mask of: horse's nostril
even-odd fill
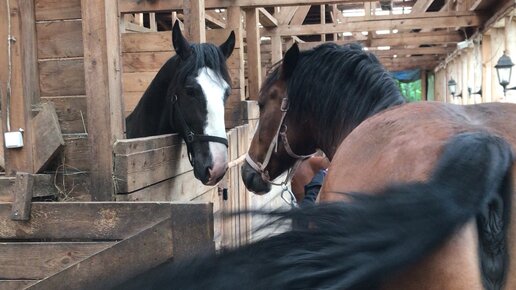
[[[206,172],[206,176],[209,178],[211,178],[213,173],[212,171],[212,167],[210,165],[208,168],[207,166]]]

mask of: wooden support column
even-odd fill
[[[324,4],[320,6],[320,12],[321,16],[320,23],[322,24],[326,24],[326,20],[325,17],[326,11],[325,6]],[[321,34],[321,41],[326,41],[326,34]]]
[[[34,173],[33,165],[32,140],[31,136],[32,132],[31,122],[32,118],[32,107],[39,102],[40,98],[37,55],[37,43],[34,10],[34,1],[18,1],[8,0],[0,4],[0,34],[1,38],[0,51],[0,93],[2,100],[2,116],[3,132],[7,131],[7,126],[10,125],[10,131],[17,131],[23,128],[23,135],[24,147],[16,149],[5,149],[5,167],[7,175],[13,175],[18,171]],[[10,16],[10,39],[9,36],[9,14]],[[10,62],[8,55],[10,50]],[[6,122],[9,117],[9,124]],[[9,49],[8,38],[10,45]]]
[[[491,56],[491,39],[490,35],[483,35],[481,48],[482,60],[482,102],[491,102],[491,87],[492,85],[491,80],[492,80],[491,76],[493,72],[492,70],[493,68]]]
[[[227,7],[227,22],[226,27],[228,31],[233,30],[235,33],[235,49],[230,59],[231,60],[238,63],[235,68],[238,74],[238,88],[240,89],[240,93],[238,98],[239,102],[245,100],[245,82],[244,59],[243,29],[242,16],[242,11],[240,7]]]
[[[461,86],[462,94],[462,100],[461,100],[463,105],[468,104],[468,101],[469,97],[467,88],[468,84],[468,78],[469,74],[468,69],[468,59],[466,51],[463,51],[463,52],[460,58],[461,72],[461,76],[462,82]]]
[[[250,9],[246,9],[246,29],[247,49],[248,71],[248,93],[250,100],[257,100],[261,83],[261,64],[260,41],[260,33],[259,26],[258,9],[254,8]]]
[[[123,138],[124,119],[123,115],[122,92],[120,57],[119,20],[117,1],[94,0],[81,0],[82,25],[84,52],[85,90],[87,99],[88,121],[88,139],[91,151],[90,191],[92,195],[92,200],[112,200],[114,195],[113,166],[113,145],[116,140]]]
[[[280,35],[278,34],[274,34],[271,38],[271,60],[272,64],[274,64],[281,60],[283,56],[282,53],[282,40]]]
[[[188,40],[194,42],[201,43],[206,42],[205,14],[204,0],[183,0],[184,21],[185,27],[185,34]]]
[[[422,70],[421,73],[421,99],[422,101],[426,101],[428,100],[427,95],[427,72],[426,70]]]

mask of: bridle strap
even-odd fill
[[[226,138],[221,137],[202,134],[197,134],[192,131],[186,122],[179,105],[177,95],[174,95],[172,100],[173,110],[174,108],[174,113],[179,121],[180,129],[180,135],[182,135],[187,147],[188,154],[189,160],[192,166],[194,165],[193,158],[192,148],[191,147],[193,143],[200,142],[215,142],[220,143],[228,147],[228,142]]]
[[[261,174],[262,180],[272,185],[282,186],[286,186],[292,179],[295,173],[301,162],[317,153],[306,155],[299,155],[293,152],[289,144],[287,136],[287,126],[283,124],[287,113],[289,108],[288,98],[284,97],[282,101],[281,108],[282,114],[278,128],[270,144],[267,152],[264,159],[263,163],[255,162],[247,153],[245,159],[250,166],[255,170]],[[270,180],[270,177],[266,168],[270,161],[273,151],[277,152],[278,146],[278,141],[279,137],[281,137],[286,151],[289,156],[296,160],[295,164],[290,168],[284,181],[280,183],[275,183]]]

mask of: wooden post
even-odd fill
[[[491,102],[491,85],[492,87],[491,80],[492,80],[491,76],[493,67],[492,68],[491,49],[491,39],[490,35],[484,34],[482,40],[482,48],[481,46],[482,54],[482,102]]]
[[[238,62],[237,68],[238,72],[238,88],[240,89],[239,102],[245,100],[245,82],[244,59],[243,30],[242,15],[242,11],[240,7],[227,7],[227,20],[226,29],[235,31],[235,42],[236,40],[235,49],[231,57],[234,61]]]
[[[421,99],[422,101],[426,101],[428,100],[427,95],[427,72],[426,70],[422,70],[421,73]]]
[[[252,9],[246,9],[246,29],[247,47],[248,69],[248,82],[249,98],[253,100],[257,100],[261,83],[261,63],[260,40],[259,22],[258,13],[258,9],[254,8]]]
[[[282,43],[281,36],[278,34],[273,34],[275,35],[271,36],[271,61],[273,65],[282,59]]]
[[[320,12],[321,16],[320,23],[322,24],[326,24],[326,20],[325,16],[326,12],[325,6],[324,4],[320,6]],[[321,34],[321,41],[326,41],[326,34]]]
[[[186,38],[190,41],[200,43],[206,42],[205,14],[204,0],[183,0],[184,21],[185,27],[185,32]]]
[[[469,99],[467,87],[468,85],[468,78],[469,74],[468,69],[468,55],[466,51],[463,51],[463,52],[460,58],[461,71],[462,75],[461,74],[462,84],[461,88],[462,90],[462,104],[468,104],[468,99]]]
[[[88,139],[91,151],[90,191],[92,195],[92,200],[112,200],[114,195],[113,166],[113,155],[112,151],[114,142],[118,139],[122,139],[124,123],[123,114],[120,51],[119,17],[117,1],[93,0],[81,0],[82,24],[84,52],[85,90],[87,99],[88,121]]]
[[[30,216],[30,211],[31,209],[34,184],[34,177],[32,174],[21,172],[17,172],[16,177],[15,186],[13,194],[14,194],[14,201],[12,205],[11,216],[11,220],[21,221],[25,221],[29,220]]]
[[[0,93],[2,100],[2,120],[4,132],[23,130],[24,147],[16,149],[5,149],[5,167],[7,175],[13,175],[18,171],[33,173],[32,140],[31,136],[32,132],[31,122],[32,116],[32,106],[38,103],[40,98],[37,55],[37,45],[34,10],[34,1],[17,1],[9,0],[0,4],[0,34],[1,38],[0,51],[1,56],[0,77]]]

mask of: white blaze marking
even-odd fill
[[[207,105],[207,121],[204,130],[205,135],[215,136],[223,138],[227,138],[225,129],[224,116],[224,96],[226,91],[229,87],[228,83],[220,76],[215,73],[212,69],[205,67],[199,70],[199,74],[196,80],[201,87],[205,96]],[[213,166],[212,170],[214,177],[225,172],[227,163],[227,149],[225,145],[217,142],[209,142],[209,146],[213,161]]]

